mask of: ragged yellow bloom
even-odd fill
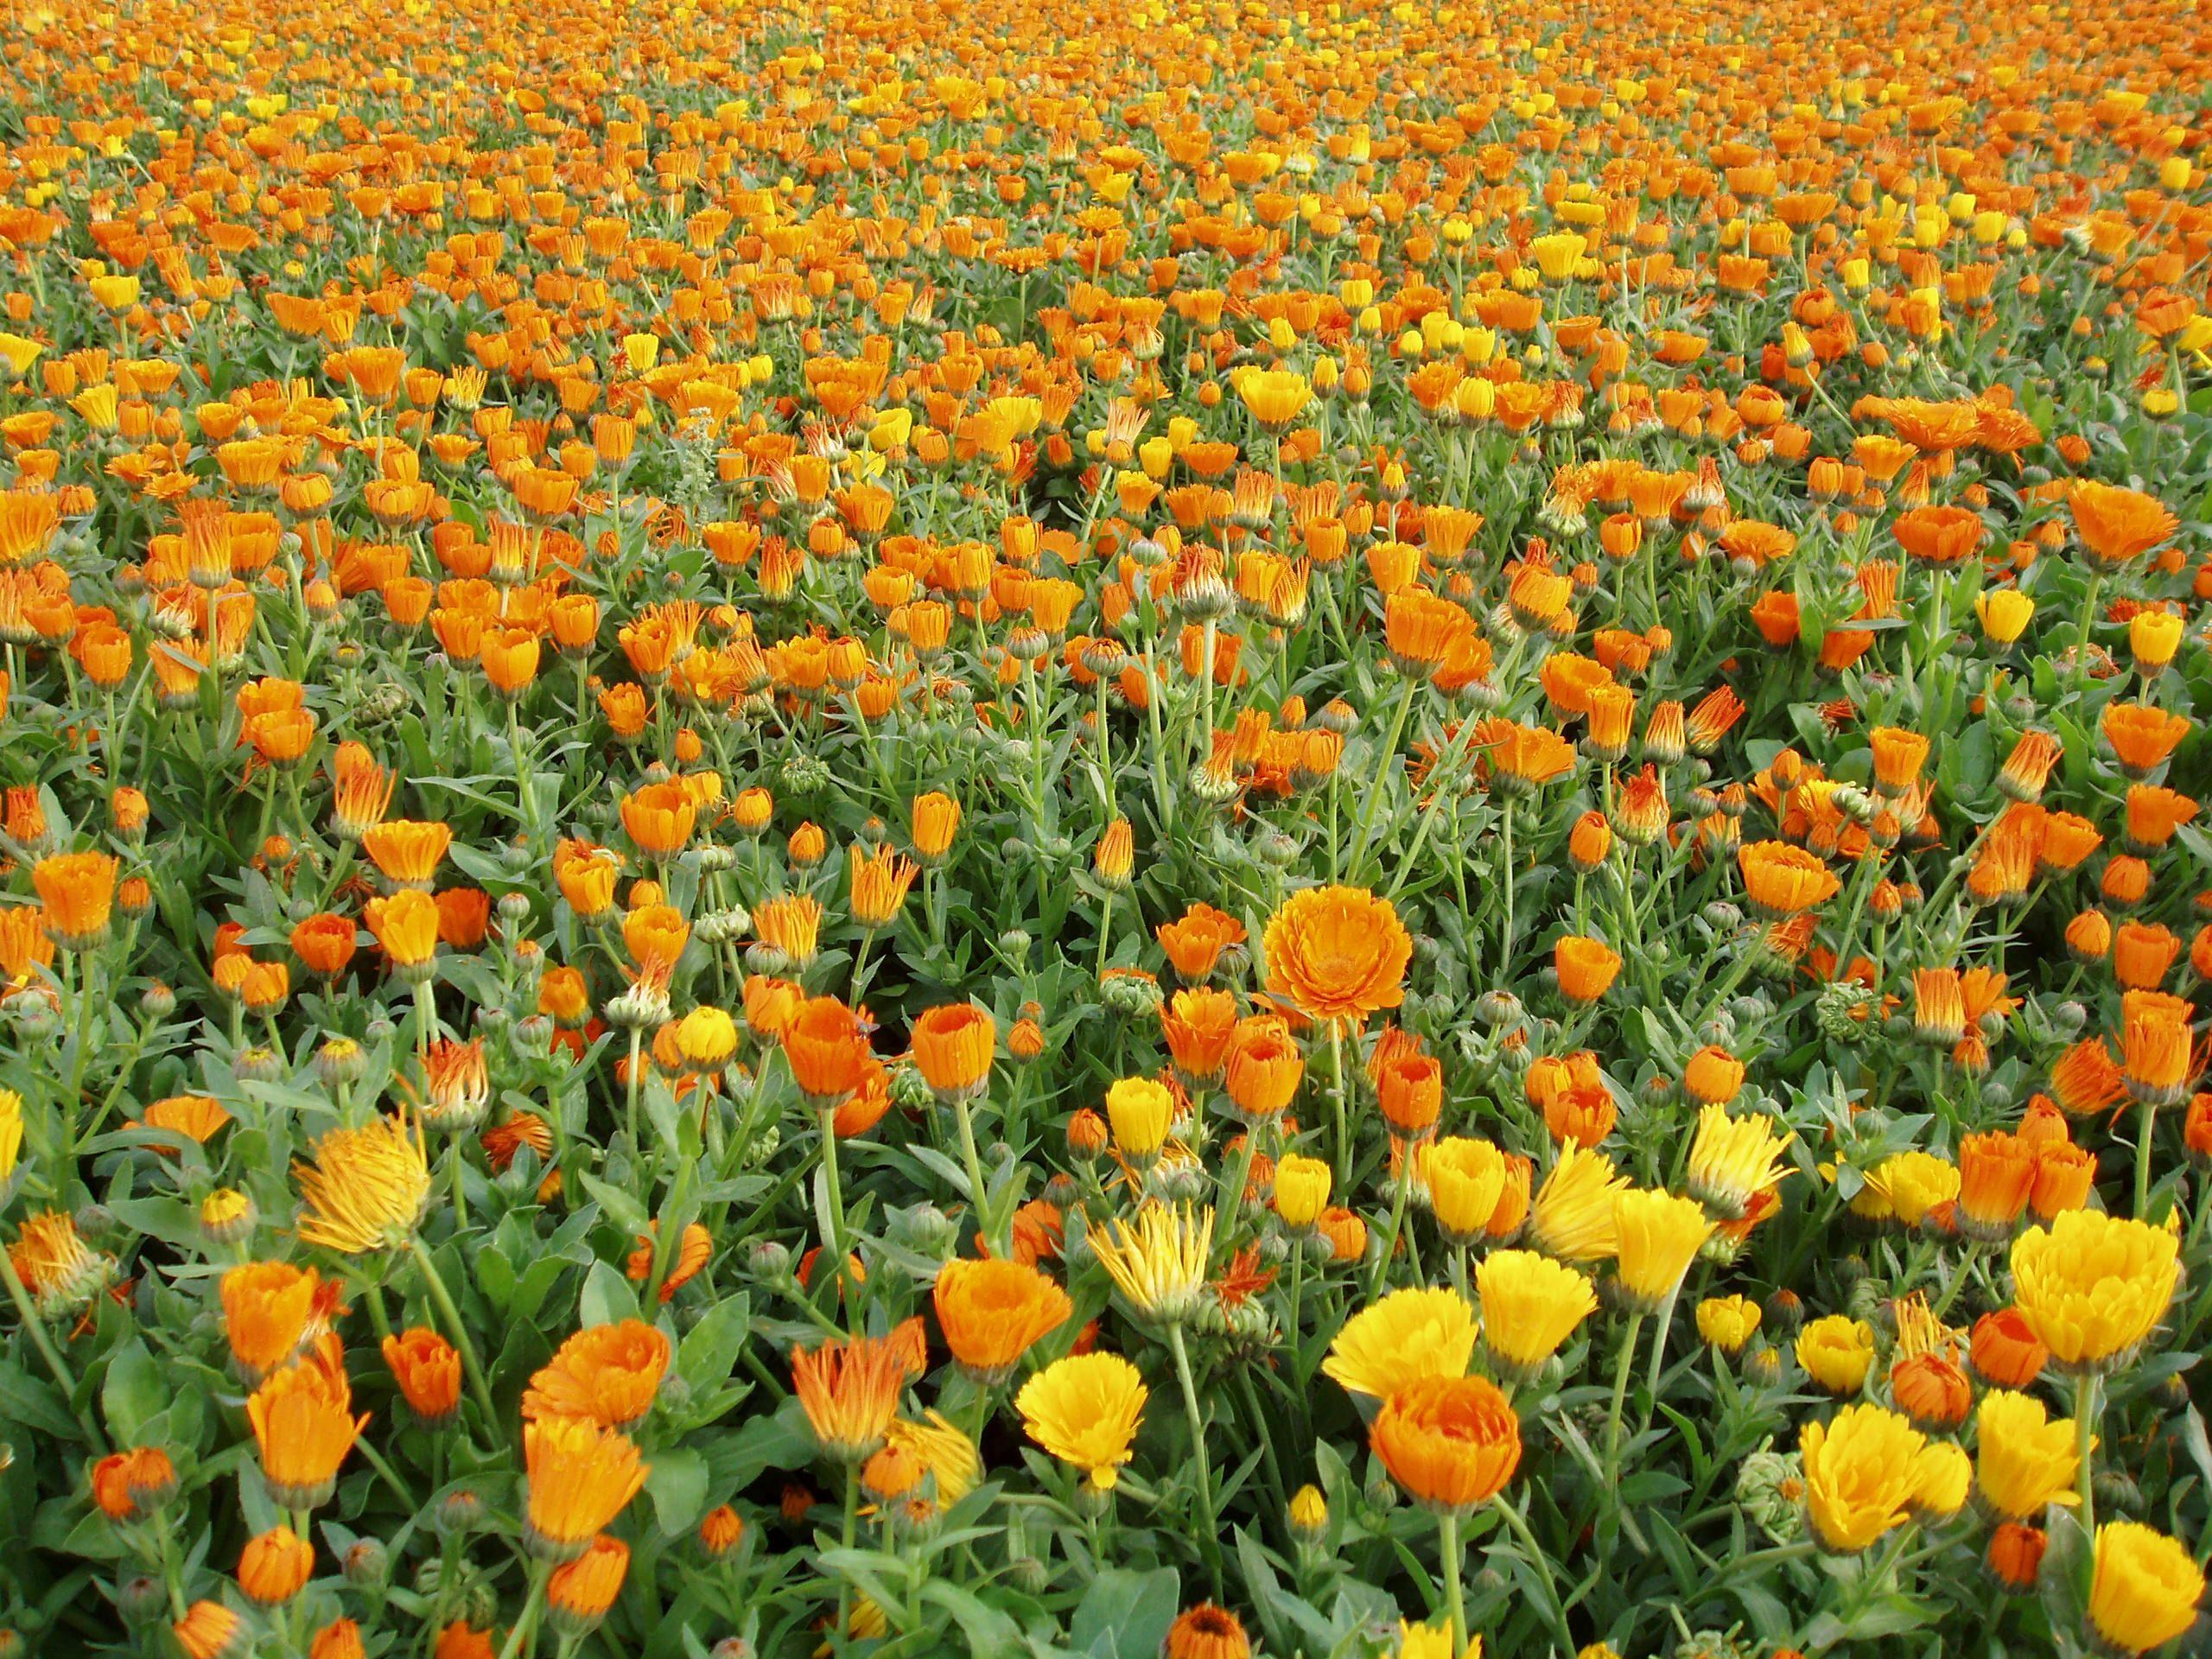
[[[1322,1371],[1353,1394],[1383,1398],[1419,1377],[1465,1376],[1478,1332],[1475,1312],[1454,1289],[1414,1287],[1396,1290],[1347,1319],[1339,1330],[1323,1363]]]
[[[1726,1354],[1733,1355],[1739,1351],[1760,1327],[1763,1313],[1759,1304],[1738,1294],[1723,1297],[1705,1299],[1699,1303],[1695,1314],[1696,1327],[1700,1338]]]
[[[1696,1255],[1716,1225],[1696,1200],[1662,1192],[1634,1190],[1617,1194],[1614,1204],[1619,1287],[1631,1307],[1652,1312],[1673,1294]]]
[[[1138,1211],[1134,1224],[1118,1218],[1090,1239],[1096,1257],[1140,1318],[1162,1323],[1178,1323],[1193,1313],[1205,1282],[1215,1221],[1213,1210],[1194,1211],[1155,1201],[1147,1203]]]
[[[1488,1255],[1477,1269],[1476,1279],[1484,1339],[1492,1356],[1509,1370],[1524,1376],[1549,1360],[1597,1306],[1596,1293],[1588,1277],[1565,1263],[1530,1250],[1502,1250]]]
[[[431,1185],[421,1129],[399,1116],[385,1116],[359,1128],[340,1128],[326,1132],[315,1143],[312,1160],[294,1165],[304,1205],[297,1229],[302,1240],[352,1255],[403,1244],[422,1216]]]
[[[2033,1395],[1998,1389],[1985,1395],[1976,1414],[1977,1487],[1984,1504],[1999,1518],[2028,1522],[2041,1515],[2048,1503],[2076,1504],[2076,1478],[2079,1466],[2076,1424],[2071,1420],[2050,1421],[2044,1404]]]
[[[921,1423],[902,1419],[894,1420],[886,1432],[886,1443],[907,1452],[934,1481],[938,1509],[949,1509],[972,1491],[980,1477],[982,1466],[977,1447],[966,1433],[933,1408]]]
[[[1122,1356],[1096,1352],[1062,1357],[1033,1376],[1016,1395],[1015,1403],[1029,1437],[1052,1456],[1084,1472],[1094,1489],[1108,1491],[1117,1484],[1120,1466],[1127,1462],[1148,1393],[1136,1368]]]
[[[1595,1262],[1612,1256],[1618,1250],[1618,1234],[1614,1206],[1616,1197],[1629,1188],[1628,1179],[1616,1176],[1612,1161],[1605,1155],[1570,1142],[1562,1147],[1559,1159],[1538,1192],[1531,1211],[1531,1240],[1544,1253],[1569,1262]]]
[[[1829,1423],[1809,1421],[1803,1427],[1801,1442],[1808,1510],[1815,1534],[1824,1548],[1844,1554],[1860,1552],[1907,1518],[1916,1481],[1916,1461],[1928,1442],[1903,1414],[1876,1405],[1860,1404],[1844,1407]]]
[[[1741,1219],[1758,1196],[1777,1186],[1784,1173],[1779,1160],[1792,1137],[1777,1132],[1772,1120],[1760,1113],[1732,1117],[1725,1105],[1709,1104],[1701,1109],[1689,1157],[1688,1178],[1688,1192],[1722,1220]]]
[[[2011,1258],[2015,1283],[2015,1304],[2056,1363],[2075,1370],[2107,1369],[2126,1360],[2162,1319],[2172,1300],[2179,1270],[2177,1236],[2144,1222],[2083,1209],[2062,1212],[2048,1230],[2031,1230],[2014,1242]]]

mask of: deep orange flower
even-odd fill
[[[1314,1021],[1359,1023],[1370,1014],[1399,1006],[1403,998],[1403,977],[1411,953],[1411,940],[1391,903],[1361,888],[1331,887],[1305,889],[1293,895],[1268,923],[1262,943],[1269,994]]]
[[[423,1327],[413,1327],[402,1333],[386,1337],[382,1343],[382,1354],[406,1403],[424,1423],[439,1424],[449,1418],[458,1408],[462,1373],[459,1351],[440,1334]]]
[[[2088,550],[2107,563],[2121,563],[2147,552],[2173,535],[2179,525],[2177,517],[2155,498],[2138,491],[2086,480],[2072,483],[2066,496],[2077,535]]]
[[[932,1295],[938,1323],[956,1361],[986,1387],[1001,1383],[1035,1342],[1065,1323],[1072,1313],[1072,1303],[1057,1283],[1033,1267],[1007,1260],[973,1261],[956,1257],[939,1271]]]
[[[1517,1467],[1522,1449],[1519,1417],[1497,1387],[1482,1377],[1421,1376],[1387,1397],[1370,1430],[1370,1446],[1396,1482],[1416,1501],[1440,1512],[1466,1514],[1502,1491]]]
[[[32,881],[43,904],[42,925],[48,937],[66,950],[89,950],[107,938],[119,862],[114,856],[92,851],[57,855],[39,860],[31,868]]]
[[[280,1508],[309,1510],[327,1502],[334,1490],[336,1472],[369,1417],[351,1414],[351,1392],[337,1338],[326,1335],[302,1359],[270,1376],[247,1400],[245,1409],[259,1449],[264,1474]]]
[[[996,1038],[995,1022],[988,1012],[970,1001],[931,1007],[913,1020],[910,1039],[914,1065],[940,1101],[949,1103],[956,1100],[974,1098],[987,1090]]]
[[[671,1341],[658,1328],[634,1318],[579,1330],[564,1340],[550,1362],[533,1375],[521,1405],[525,1421],[568,1417],[587,1420],[609,1428],[625,1428],[642,1418],[652,1407],[671,1357]]]

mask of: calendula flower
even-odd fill
[[[1118,1218],[1090,1236],[1094,1255],[1140,1319],[1163,1324],[1178,1324],[1195,1311],[1205,1278],[1216,1218],[1211,1208],[1198,1211],[1155,1201],[1141,1206],[1133,1223]]]
[[[910,1366],[905,1339],[893,1337],[860,1337],[825,1342],[812,1351],[792,1351],[793,1389],[825,1454],[840,1462],[858,1465],[882,1444],[887,1428],[894,1417]]]
[[[334,1489],[337,1471],[369,1417],[352,1415],[350,1385],[336,1338],[326,1335],[302,1359],[270,1376],[246,1400],[246,1413],[259,1450],[264,1476],[280,1508],[307,1510],[328,1501]]]
[[[278,1526],[248,1541],[239,1560],[237,1575],[240,1589],[255,1603],[264,1607],[282,1605],[298,1594],[313,1575],[315,1555],[312,1544],[287,1526]]]
[[[626,1428],[650,1411],[672,1357],[671,1343],[659,1329],[634,1318],[580,1329],[564,1340],[548,1363],[533,1375],[521,1402],[524,1421],[575,1416],[612,1428]]]
[[[1714,1224],[1696,1200],[1662,1192],[1632,1190],[1617,1193],[1614,1201],[1618,1285],[1630,1307],[1653,1312],[1675,1291],[1695,1254],[1713,1231]]]
[[[438,1332],[419,1326],[385,1338],[380,1350],[404,1401],[421,1421],[429,1425],[443,1424],[458,1410],[463,1366],[458,1351]]]
[[[2043,1402],[2030,1395],[1999,1389],[1986,1394],[1975,1414],[1977,1491],[1984,1505],[1999,1519],[2025,1521],[2037,1519],[2050,1503],[2070,1505],[2078,1500],[2075,1487],[2078,1463],[2076,1425],[2069,1420],[2050,1421]]]
[[[87,1247],[80,1238],[72,1215],[50,1210],[26,1218],[19,1228],[16,1242],[7,1247],[10,1263],[39,1306],[49,1317],[83,1305],[108,1284],[115,1265],[112,1257]]]
[[[2135,1522],[2118,1521],[2098,1528],[2088,1615],[2097,1633],[2122,1653],[2145,1653],[2178,1637],[2195,1623],[2207,1580],[2190,1550],[2178,1541]]]
[[[245,1651],[251,1633],[236,1611],[215,1601],[203,1599],[192,1605],[171,1627],[174,1637],[188,1659],[232,1659]]]
[[[1819,1387],[1835,1395],[1848,1395],[1859,1392],[1872,1366],[1876,1339],[1871,1325],[1838,1313],[1808,1322],[1799,1333],[1795,1350],[1798,1362]]]
[[[1614,1199],[1630,1185],[1625,1178],[1617,1177],[1611,1159],[1569,1141],[1535,1198],[1530,1214],[1531,1240],[1542,1252],[1569,1262],[1596,1262],[1614,1255],[1619,1245]]]
[[[886,1444],[909,1455],[934,1484],[937,1507],[942,1511],[958,1503],[975,1488],[982,1471],[976,1445],[966,1433],[938,1412],[931,1409],[921,1422],[896,1418],[886,1431]]]
[[[1808,1510],[1816,1538],[1823,1548],[1842,1554],[1861,1551],[1908,1518],[1917,1481],[1917,1459],[1928,1443],[1902,1414],[1878,1406],[1859,1404],[1843,1407],[1829,1422],[1808,1421],[1801,1436]]]
[[[1700,1300],[1695,1313],[1696,1327],[1701,1338],[1728,1355],[1738,1354],[1758,1329],[1764,1314],[1758,1304],[1740,1294]]]
[[[431,1187],[426,1151],[420,1130],[398,1116],[382,1116],[359,1128],[339,1128],[326,1132],[314,1145],[311,1162],[296,1162],[293,1170],[303,1198],[298,1235],[305,1242],[352,1255],[404,1243],[423,1213]]]
[[[532,1553],[546,1560],[568,1562],[583,1554],[595,1537],[642,1489],[650,1469],[626,1435],[579,1417],[557,1417],[524,1422],[523,1433],[527,1486],[524,1538]]]
[[[1040,1338],[1065,1323],[1073,1313],[1072,1303],[1060,1287],[1033,1266],[999,1258],[976,1261],[956,1258],[940,1269],[932,1294],[938,1323],[956,1361],[978,1382],[990,1387],[1004,1382],[1024,1355]]]
[[[316,1307],[321,1280],[314,1269],[303,1270],[283,1262],[252,1262],[228,1270],[219,1281],[219,1294],[224,1309],[226,1334],[237,1365],[244,1374],[255,1378],[291,1358],[308,1333],[309,1318]]]
[[[1476,1288],[1481,1312],[1483,1338],[1493,1357],[1516,1376],[1528,1376],[1549,1360],[1598,1306],[1595,1287],[1584,1274],[1559,1261],[1533,1251],[1498,1250],[1485,1256],[1476,1270]]]
[[[628,1545],[603,1532],[593,1539],[582,1554],[554,1568],[546,1580],[545,1599],[556,1630],[571,1637],[589,1630],[603,1618],[620,1592],[632,1555]]]
[[[2086,1210],[2073,1210],[2059,1215],[2048,1229],[2030,1230],[2011,1249],[2016,1307],[2055,1361],[2070,1371],[2104,1370],[2125,1363],[2167,1311],[2178,1278],[2178,1240],[2174,1233],[2144,1222]]]
[[[1459,1137],[1447,1137],[1420,1143],[1414,1154],[1416,1173],[1440,1230],[1455,1243],[1471,1241],[1483,1235],[1503,1195],[1507,1176],[1506,1164],[1499,1149],[1488,1141]]]
[[[1479,1330],[1474,1311],[1458,1292],[1447,1287],[1410,1287],[1395,1291],[1344,1320],[1322,1363],[1322,1371],[1353,1395],[1380,1400],[1420,1377],[1465,1376]]]
[[[1431,1376],[1415,1378],[1386,1396],[1370,1431],[1370,1445],[1395,1480],[1415,1501],[1437,1512],[1465,1515],[1497,1494],[1516,1471],[1522,1450],[1519,1417],[1497,1387],[1482,1377]]]
[[[1270,919],[1262,937],[1268,994],[1317,1022],[1358,1022],[1376,1011],[1399,1007],[1403,996],[1403,978],[1411,952],[1411,940],[1391,903],[1361,888],[1327,887],[1305,889],[1293,895]]]
[[[1251,1644],[1240,1620],[1230,1611],[1209,1603],[1185,1610],[1171,1624],[1161,1648],[1162,1659],[1249,1659]]]
[[[1029,1437],[1048,1453],[1083,1472],[1094,1491],[1109,1491],[1117,1484],[1121,1467],[1128,1462],[1148,1393],[1136,1368],[1121,1356],[1096,1352],[1064,1357],[1038,1371],[1020,1390],[1014,1402]]]
[[[1701,1108],[1690,1150],[1687,1177],[1688,1192],[1719,1219],[1739,1220],[1761,1195],[1773,1190],[1783,1176],[1780,1160],[1792,1137],[1777,1131],[1773,1120],[1758,1113],[1732,1117],[1723,1103],[1709,1103]]]

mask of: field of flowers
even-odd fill
[[[0,1659],[723,1659],[937,1656],[1324,1659],[2205,1653],[2212,1465],[2199,1360],[2212,1325],[2212,129],[2203,14],[2163,0],[1910,7],[936,0],[21,3],[0,13]]]

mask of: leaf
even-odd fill
[[[717,1302],[683,1338],[677,1358],[677,1374],[696,1392],[729,1377],[752,1329],[748,1295],[739,1293]]]
[[[688,1530],[705,1511],[709,1473],[708,1463],[699,1452],[682,1448],[654,1452],[645,1489],[654,1503],[657,1520],[664,1535],[673,1537]]]
[[[628,1281],[607,1262],[595,1261],[586,1278],[580,1300],[579,1313],[582,1324],[587,1327],[614,1323],[639,1315],[636,1293]]]
[[[134,1337],[117,1351],[110,1363],[102,1391],[102,1410],[111,1433],[119,1444],[137,1444],[143,1426],[168,1405],[169,1388],[160,1366],[140,1338]]]
[[[950,1613],[966,1639],[967,1651],[976,1659],[993,1659],[993,1656],[1015,1654],[1023,1646],[1020,1628],[1007,1614],[986,1604],[971,1592],[944,1578],[931,1579],[923,1589],[922,1599]]]
[[[1096,1655],[1147,1656],[1159,1651],[1179,1609],[1179,1574],[1170,1567],[1141,1573],[1111,1567],[1099,1573],[1074,1611],[1070,1624],[1070,1644],[1078,1651]]]

